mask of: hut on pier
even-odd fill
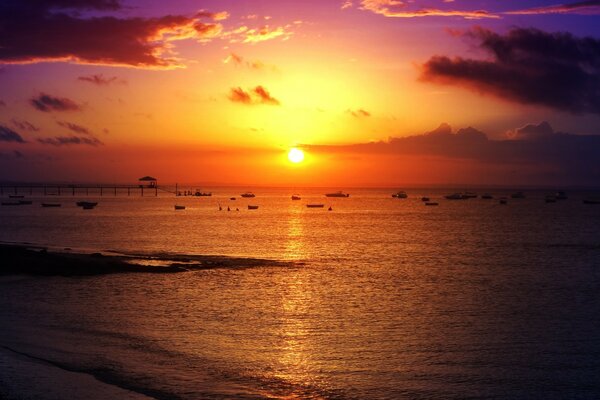
[[[157,187],[157,179],[153,177],[149,176],[144,176],[138,180],[140,183],[140,187],[155,188]]]

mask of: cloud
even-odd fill
[[[518,28],[512,29],[504,36],[483,28],[476,28],[463,35],[479,42],[479,47],[492,56],[491,60],[481,60],[467,59],[460,57],[434,56],[422,66],[420,79],[424,81],[461,86],[484,93],[489,93],[505,99],[524,104],[541,105],[564,111],[575,113],[600,113],[600,40],[588,37],[578,38],[569,33],[549,33],[533,28],[528,29]]]
[[[25,158],[24,154],[19,151],[15,150],[9,153],[0,152],[0,160],[12,160],[21,159]]]
[[[114,83],[124,84],[127,82],[115,76],[110,77],[106,77],[102,74],[93,74],[95,75],[80,76],[76,79],[83,82],[88,82],[100,86],[107,86]]]
[[[361,108],[361,109],[354,110],[348,109],[349,110],[345,111],[354,117],[358,118],[369,117],[371,116],[371,113]]]
[[[387,0],[362,0],[360,9],[370,11],[374,13],[388,17],[403,18],[430,17],[428,16],[447,17],[459,17],[467,19],[500,18],[499,16],[484,10],[462,10],[427,8],[421,8],[413,9],[413,6],[409,7],[409,3],[414,3],[411,1]]]
[[[103,143],[98,139],[94,137],[74,136],[58,136],[54,137],[42,138],[37,139],[38,142],[45,145],[50,145],[58,147],[60,146],[77,145],[87,145],[95,147],[103,145]]]
[[[68,129],[77,134],[91,135],[91,132],[86,128],[82,126],[72,123],[64,121],[57,121],[58,125]]]
[[[19,129],[28,131],[33,132],[38,132],[40,129],[31,123],[27,121],[23,120],[18,120],[13,118],[11,121],[13,125]]]
[[[182,62],[175,56],[171,41],[193,38],[205,39],[213,36],[215,31],[214,24],[202,24],[199,17],[175,15],[147,18],[142,17],[88,16],[83,15],[83,11],[121,11],[121,1],[111,0],[52,0],[48,1],[26,0],[5,0],[0,3],[0,63],[33,63],[45,61],[67,61],[83,64],[112,65],[160,69],[174,68],[183,66]],[[222,19],[226,15],[222,13],[214,13],[212,19]]]
[[[26,143],[26,141],[22,138],[20,134],[19,134],[13,130],[3,125],[0,125],[0,142],[9,142],[22,143]]]
[[[592,0],[588,1],[582,1],[571,3],[530,8],[519,10],[506,12],[506,14],[526,15],[549,14],[564,14],[568,13],[594,15],[600,14],[600,0]]]
[[[263,62],[258,60],[252,61],[248,61],[243,57],[237,54],[232,52],[223,60],[223,64],[232,64],[236,66],[243,66],[255,70],[261,70],[270,69],[275,72],[278,70],[276,66],[264,64]]]
[[[198,18],[207,18],[211,19],[215,21],[220,21],[227,20],[230,16],[229,12],[225,11],[219,12],[211,12],[204,10],[200,11],[196,14],[197,19]]]
[[[353,6],[353,2],[349,0],[345,0],[341,6],[341,10],[346,10],[344,9],[352,8]]]
[[[54,97],[44,93],[40,93],[38,96],[33,98],[29,101],[32,106],[38,110],[43,112],[60,111],[81,111],[81,106],[71,100],[67,98],[62,98]]]
[[[528,124],[522,127],[513,130],[509,130],[506,134],[508,138],[516,140],[533,140],[542,139],[556,133],[553,129],[548,122],[545,121],[538,124]]]
[[[242,41],[244,43],[256,43],[270,40],[278,38],[287,39],[294,33],[286,29],[288,27],[280,26],[272,29],[269,25],[266,25],[256,29],[250,29],[244,32],[244,37]]]
[[[230,101],[250,105],[257,104],[276,105],[280,105],[280,101],[271,96],[269,92],[262,86],[258,85],[253,89],[246,91],[239,87],[231,88],[230,92],[228,97]]]
[[[532,124],[510,131],[509,136],[502,140],[492,140],[484,133],[472,127],[460,129],[454,134],[448,124],[443,124],[434,131],[424,134],[398,138],[391,138],[387,141],[344,145],[303,145],[307,150],[316,153],[341,154],[361,154],[430,157],[454,160],[469,160],[485,165],[503,166],[513,170],[525,169],[552,172],[554,181],[560,180],[572,184],[597,184],[600,174],[600,135],[576,135],[554,131],[546,121],[539,124]]]

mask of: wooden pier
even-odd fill
[[[144,196],[149,195],[158,196],[159,191],[170,193],[175,191],[155,185],[123,185],[75,184],[46,184],[42,183],[32,184],[17,184],[5,183],[0,185],[0,196],[9,195],[37,195],[50,196],[83,195],[88,196],[93,195],[97,196],[138,195]]]

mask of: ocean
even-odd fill
[[[265,259],[253,266],[236,267],[235,263],[224,263],[222,267],[171,274],[132,273],[82,277],[0,277],[0,347],[45,367],[86,374],[106,384],[158,399],[438,399],[459,398],[514,399],[599,399],[600,393],[600,206],[582,204],[587,192],[569,192],[569,199],[546,205],[543,191],[526,191],[526,199],[509,199],[507,205],[500,205],[497,197],[510,195],[511,191],[491,190],[496,199],[444,200],[450,190],[408,189],[409,199],[392,199],[390,189],[353,189],[349,198],[325,198],[325,189],[255,189],[256,198],[242,199],[238,188],[214,188],[212,197],[69,196],[31,197],[33,205],[0,207],[0,241],[48,246],[56,250],[133,254],[214,255]],[[87,199],[100,202],[94,210],[79,209],[74,201]],[[40,201],[62,202],[61,208],[40,208]],[[428,196],[440,206],[424,206],[420,196]],[[20,385],[20,396],[28,398],[28,385]],[[324,208],[308,209],[306,203],[324,203]],[[174,204],[185,205],[186,210],[174,211]],[[291,201],[293,192],[302,196],[302,200]]]

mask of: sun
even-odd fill
[[[290,162],[295,163],[299,163],[303,161],[305,156],[303,151],[297,148],[291,148],[288,154],[288,158]]]

